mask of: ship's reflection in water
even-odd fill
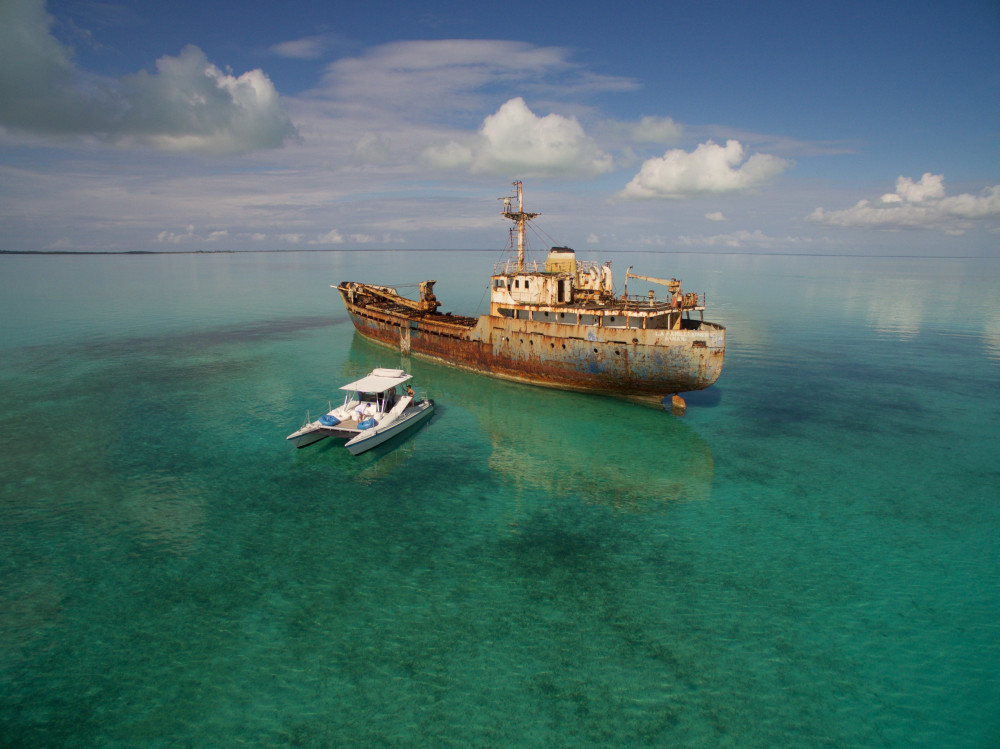
[[[649,512],[672,502],[710,499],[714,468],[711,446],[690,427],[672,414],[610,397],[594,396],[512,383],[447,367],[415,357],[399,358],[398,365],[414,375],[418,390],[423,389],[441,405],[436,439],[456,425],[440,423],[452,413],[456,421],[463,409],[476,418],[465,422],[479,426],[480,434],[461,435],[468,440],[486,440],[489,446],[488,468],[513,494],[528,491],[559,497],[579,497],[585,502],[602,504],[626,511]],[[394,353],[355,334],[347,367],[383,366]]]
[[[522,386],[516,393],[504,392],[508,387],[485,392],[471,404],[494,448],[489,462],[491,469],[503,474],[516,489],[531,486],[555,496],[577,495],[588,501],[633,511],[652,511],[664,502],[709,499],[714,468],[710,446],[692,430],[670,414],[606,398],[546,391]]]

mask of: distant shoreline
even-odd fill
[[[125,251],[97,250],[84,251],[64,250],[0,250],[0,254],[27,255],[169,255],[202,254],[261,254],[337,252],[497,252],[493,249],[432,249],[428,248],[418,249],[372,248],[358,249],[344,249],[328,248],[326,249],[293,249],[271,250],[138,250]]]
[[[127,256],[234,254],[281,254],[337,252],[447,252],[506,252],[492,248],[465,248],[461,249],[433,248],[409,249],[389,248],[341,249],[320,249],[242,250],[198,250],[152,251],[134,250],[130,251],[14,250],[0,250],[0,255],[71,256]],[[961,256],[953,255],[923,255],[844,253],[750,252],[714,252],[694,250],[638,249],[623,250],[603,250],[603,254],[654,254],[747,257],[758,256],[799,258],[858,258],[881,259],[930,259],[964,260],[969,259],[1000,260],[998,256],[982,255]]]

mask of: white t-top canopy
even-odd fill
[[[381,393],[389,390],[413,378],[410,375],[399,369],[376,368],[368,375],[361,379],[343,386],[340,390],[373,393]]]

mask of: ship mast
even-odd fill
[[[502,198],[504,206],[503,216],[515,222],[517,227],[518,245],[518,264],[517,268],[519,272],[524,272],[524,248],[525,228],[527,221],[537,217],[540,213],[527,213],[523,211],[522,183],[519,179],[512,184],[516,189],[516,195]],[[512,210],[511,202],[516,199],[517,203],[516,211]]]

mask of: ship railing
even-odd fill
[[[516,259],[509,259],[494,264],[493,275],[507,275],[521,272]],[[545,269],[543,264],[540,268],[538,260],[525,260],[523,272],[539,272]]]
[[[657,299],[651,299],[646,295],[628,295],[625,299],[625,304],[626,308],[635,308],[640,307],[651,308],[666,308],[671,306],[669,300]]]
[[[642,307],[648,309],[667,309],[673,307],[672,301],[668,298],[664,299],[651,298],[647,295],[630,295],[625,300],[625,309]],[[705,303],[705,299],[704,294],[700,295],[692,292],[690,293],[685,293],[681,309],[687,310],[692,309],[704,309]]]
[[[494,263],[494,270],[493,275],[513,274],[519,272],[519,270],[516,259],[510,259],[500,262]],[[586,274],[589,270],[594,269],[600,272],[602,266],[599,262],[586,260],[582,260],[576,259],[576,272]],[[540,272],[545,270],[545,263],[534,260],[526,260],[524,266],[524,270],[528,272]]]

